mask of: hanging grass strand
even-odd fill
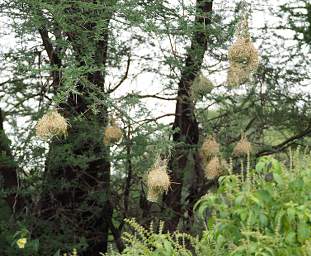
[[[56,136],[66,136],[68,132],[68,123],[65,118],[61,115],[55,110],[53,110],[48,112],[40,119],[36,125],[35,129],[36,131],[36,135],[40,138],[44,140],[47,140],[52,138]]]

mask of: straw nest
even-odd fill
[[[214,179],[220,176],[222,172],[223,167],[222,164],[221,160],[216,156],[209,161],[205,167],[204,172],[206,178],[210,180]]]
[[[104,137],[103,141],[105,145],[110,145],[108,144],[117,143],[120,139],[121,141],[122,135],[122,131],[118,125],[116,123],[115,119],[112,119],[111,121],[111,125],[107,126],[105,129],[104,133]]]
[[[239,37],[236,41],[229,49],[228,53],[228,57],[230,64],[234,63],[246,68],[250,71],[255,71],[258,67],[259,61],[258,52],[257,50],[250,40],[250,38]]]
[[[202,97],[203,96],[211,92],[214,87],[214,84],[200,72],[196,77],[193,83],[192,88],[192,94],[194,98]]]
[[[171,183],[170,182],[170,178],[167,172],[166,167],[167,169],[166,165],[162,166],[156,166],[156,167],[149,171],[147,179],[147,185],[149,189],[157,189],[163,191],[168,191],[169,188]]]
[[[227,78],[227,82],[229,86],[235,87],[247,82],[250,78],[251,74],[257,70],[259,63],[259,57],[258,52],[251,40],[248,28],[248,22],[245,16],[241,21],[238,27],[237,35],[237,39],[232,46],[228,49],[228,57],[230,65]]]
[[[215,156],[219,154],[219,149],[220,147],[216,140],[212,137],[209,137],[204,140],[204,141],[201,148],[201,152],[203,156],[204,157],[209,158],[207,157]]]
[[[243,67],[237,64],[233,63],[232,63],[229,68],[228,74],[227,77],[227,82],[230,87],[236,87],[249,81],[251,72],[247,67]]]
[[[54,137],[55,136],[66,136],[68,131],[68,123],[65,118],[61,115],[55,110],[48,112],[42,116],[42,117],[38,122],[35,128],[36,130],[36,135],[40,138],[44,140],[50,139]]]
[[[240,140],[236,145],[233,151],[235,156],[241,156],[250,154],[252,150],[252,146],[250,142],[247,140],[246,136],[243,135]]]
[[[151,189],[149,187],[147,194],[147,200],[151,202],[158,202],[159,198],[161,194],[162,193],[157,190],[153,189]]]
[[[163,192],[167,192],[171,184],[170,178],[167,172],[167,161],[165,160],[158,160],[155,165],[149,172],[147,178],[147,182],[148,192],[147,199],[152,202],[156,202],[158,198]]]

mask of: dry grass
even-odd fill
[[[122,136],[123,136],[122,131],[118,125],[117,125],[115,120],[113,118],[111,121],[111,125],[106,127],[104,132],[104,136],[103,141],[105,145],[110,145],[108,144],[116,143],[121,140]]]
[[[214,179],[220,176],[222,172],[222,165],[220,159],[216,156],[209,161],[205,167],[204,173],[206,178],[210,180]]]
[[[68,131],[68,123],[65,118],[61,115],[55,110],[46,113],[38,122],[35,128],[36,130],[36,135],[40,138],[44,140],[47,140],[52,138],[55,136],[66,136]]]
[[[152,200],[147,200],[152,201],[153,203],[152,198],[158,198],[163,192],[167,192],[171,184],[170,178],[167,172],[167,164],[166,160],[158,160],[155,165],[149,172],[147,178],[148,195]]]
[[[216,140],[212,137],[209,137],[204,140],[204,141],[201,148],[201,152],[203,156],[204,157],[208,158],[209,157],[218,155],[220,150],[220,147]]]
[[[258,67],[259,63],[259,58],[257,49],[255,47],[250,40],[250,38],[246,38],[240,37],[241,38],[237,38],[236,42],[229,48],[228,55],[229,63],[239,65],[240,67],[244,67],[251,72],[255,71]]]
[[[245,67],[232,63],[230,66],[227,77],[227,82],[230,87],[236,87],[249,81],[250,79],[250,75],[251,71],[246,67]]]
[[[153,189],[149,188],[147,194],[147,200],[151,202],[158,202],[159,198],[162,193],[162,192],[155,189]]]
[[[233,153],[234,151],[234,155],[239,156],[247,155],[251,153],[252,149],[252,145],[251,144],[246,137],[247,136],[242,135],[242,136],[240,140],[235,147]]]
[[[251,40],[248,28],[248,22],[246,18],[243,18],[238,27],[237,39],[232,46],[228,49],[228,57],[230,65],[227,78],[227,82],[230,87],[236,87],[240,85],[249,81],[251,74],[256,71],[259,65],[259,55],[257,50],[251,41]]]

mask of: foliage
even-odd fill
[[[105,255],[125,255],[129,256],[134,255],[143,255],[150,256],[154,255],[165,256],[177,255],[184,256],[192,256],[191,252],[186,246],[188,242],[197,241],[192,237],[184,233],[177,232],[173,234],[163,232],[164,223],[160,221],[159,229],[157,233],[154,230],[153,224],[151,224],[149,229],[147,229],[138,224],[134,219],[126,220],[127,224],[135,231],[134,235],[128,232],[124,232],[123,236],[123,240],[125,240],[128,246],[126,248],[121,254],[117,254],[113,252],[108,253]]]
[[[311,243],[311,181],[310,162],[292,169],[287,169],[279,162],[271,157],[262,157],[256,165],[255,169],[250,171],[245,181],[241,181],[241,177],[234,175],[224,176],[220,178],[219,187],[216,193],[206,194],[196,205],[198,215],[202,218],[206,218],[207,229],[204,233],[201,243],[207,255],[220,255],[218,251],[221,247],[225,255],[277,255],[281,256],[292,255],[310,255]],[[204,247],[204,240],[211,235],[213,239],[212,247]]]
[[[192,234],[198,234],[198,225],[193,225],[192,205],[217,182],[215,173],[212,181],[206,181],[199,157],[194,156],[201,146],[200,139],[213,134],[221,146],[221,156],[227,157],[244,131],[253,145],[255,157],[282,151],[288,147],[310,143],[311,95],[299,90],[306,88],[310,79],[310,27],[307,23],[310,19],[310,5],[302,6],[304,15],[300,15],[300,7],[290,0],[270,18],[286,16],[278,32],[273,24],[266,23],[264,28],[258,28],[250,14],[252,40],[260,52],[260,65],[255,77],[240,88],[229,89],[223,75],[227,70],[227,58],[228,48],[234,40],[233,34],[241,14],[241,1],[98,0],[85,0],[65,1],[53,0],[0,0],[1,23],[3,16],[7,26],[1,33],[4,43],[8,32],[17,44],[1,48],[1,65],[0,103],[6,114],[5,124],[6,132],[13,141],[12,146],[0,131],[0,162],[11,168],[18,178],[17,187],[1,189],[0,200],[0,254],[20,255],[15,239],[25,239],[14,234],[28,230],[24,253],[39,255],[68,252],[75,248],[84,253],[89,250],[105,251],[108,243],[122,249],[118,238],[125,228],[123,219],[133,215],[141,223],[148,223],[153,219],[167,219],[177,211],[182,221],[177,220],[176,225],[183,230],[190,230]],[[143,240],[150,241],[144,248],[144,242],[126,240],[132,247],[142,251],[173,254],[193,253],[226,255],[229,249],[217,243],[220,235],[207,230],[201,240],[186,234],[171,234],[146,231]],[[158,154],[181,164],[167,172],[173,180],[168,193],[180,189],[180,197],[151,204],[146,199],[146,175]],[[70,123],[67,136],[42,143],[35,137],[35,123],[47,110],[56,107]],[[103,144],[104,131],[110,116],[116,116],[123,139],[107,145]],[[1,200],[18,190],[24,206],[13,213]],[[187,106],[180,114],[172,114],[176,99],[181,100],[181,108],[187,101],[196,113],[189,119],[201,129],[188,129],[186,122],[192,114]],[[235,176],[220,178],[220,189],[232,182],[238,182],[236,194],[244,190],[254,192],[260,184],[254,183],[254,188],[244,188]],[[257,0],[251,8],[254,15],[268,14],[265,3]],[[196,7],[213,2],[211,13],[204,13]],[[191,38],[199,39],[207,49],[204,53],[196,43],[190,48]],[[181,81],[184,68],[191,75],[184,80],[188,91],[184,92]],[[231,195],[226,191],[220,191],[214,197],[222,202],[219,206],[227,210],[220,194]],[[296,31],[296,36],[290,39],[284,37],[283,32],[287,29]],[[201,85],[197,89],[191,78],[201,73]],[[177,122],[179,127],[171,126],[171,117],[187,117]],[[276,212],[264,208],[266,217]],[[175,136],[181,128],[185,128],[183,136]],[[182,150],[183,159],[173,149]],[[166,107],[160,114],[158,104]],[[208,204],[203,198],[198,206]],[[173,203],[178,204],[176,209],[171,208]],[[292,18],[288,23],[286,13]],[[202,58],[193,58],[197,53]],[[193,133],[193,139],[189,137],[189,132]],[[296,240],[298,248],[302,242]],[[127,253],[133,253],[127,246]],[[236,247],[242,246],[237,240]],[[241,239],[246,237],[240,232]]]
[[[221,176],[219,187],[216,192],[207,194],[198,201],[195,207],[198,217],[205,222],[206,228],[200,238],[184,233],[162,233],[162,223],[157,233],[151,229],[147,230],[132,220],[127,220],[128,225],[134,229],[135,234],[123,233],[123,239],[127,242],[127,247],[121,255],[183,255],[213,256],[220,255],[245,256],[249,255],[276,256],[298,255],[311,256],[311,166],[310,158],[305,157],[297,162],[297,167],[290,169],[285,168],[280,162],[271,157],[261,157],[257,163],[255,169],[249,171],[247,177],[242,177],[238,175]],[[109,255],[120,255],[110,251]]]

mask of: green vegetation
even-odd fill
[[[264,255],[308,255],[310,247],[310,160],[308,156],[311,144],[311,85],[310,8],[309,0],[259,1],[231,0],[0,0],[0,256],[73,256],[96,256],[100,254],[151,255]]]
[[[121,255],[159,255],[164,256],[175,255],[186,256],[190,255],[207,256],[225,255],[240,256],[255,255],[270,256],[311,256],[311,167],[310,156],[303,156],[303,159],[297,160],[293,169],[286,168],[278,161],[271,157],[263,157],[258,160],[255,168],[249,171],[245,177],[232,174],[220,177],[219,182],[219,187],[216,192],[207,194],[198,201],[195,207],[196,213],[205,224],[206,228],[201,235],[194,237],[185,233],[163,233],[163,223],[161,224],[158,232],[154,232],[153,228],[145,229],[132,219],[127,221],[130,227],[134,229],[134,234],[124,233],[122,238],[126,241],[127,247]],[[120,255],[111,253],[110,255]]]

